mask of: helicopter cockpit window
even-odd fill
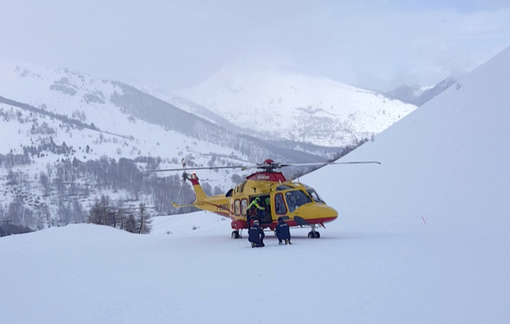
[[[293,189],[292,187],[285,185],[281,185],[277,187],[277,191],[281,191],[289,189]]]
[[[324,203],[324,202],[320,197],[315,190],[309,189],[307,189],[308,194],[310,195],[315,202]]]
[[[279,193],[275,195],[275,209],[277,214],[279,215],[286,214],[287,212],[282,193]]]
[[[285,196],[289,210],[289,212],[293,212],[294,211],[299,207],[305,204],[312,202],[312,200],[303,192],[299,190],[294,190],[286,193],[285,192]]]

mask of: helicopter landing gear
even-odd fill
[[[231,235],[232,240],[233,239],[237,239],[242,238],[242,235],[238,232],[240,231],[234,230]]]
[[[316,232],[316,225],[314,224],[311,225],[311,230],[308,234],[308,238],[320,238],[320,234],[317,230]]]

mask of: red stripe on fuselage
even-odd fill
[[[333,221],[338,217],[328,217],[326,218],[318,218],[311,220],[305,220],[310,224],[320,224],[329,222]],[[267,224],[261,224],[262,228],[269,228],[274,229],[278,223],[279,222],[275,221],[274,222]],[[293,220],[288,219],[290,220],[286,220],[286,223],[290,226],[301,226],[298,224]],[[214,212],[217,214],[224,217],[229,217],[234,221],[233,217],[231,217],[228,213]],[[241,227],[238,227],[237,228],[237,229],[241,229]],[[242,227],[242,228],[246,228],[248,227]],[[245,220],[244,223],[246,224]]]
[[[330,222],[336,219],[338,217],[328,217],[326,218],[321,218],[309,219],[305,219],[306,222],[308,222],[308,224],[320,224]],[[300,225],[296,223],[293,219],[289,219],[284,221],[290,226],[300,226]],[[279,223],[275,222],[274,223],[267,225],[269,226],[264,226],[264,224],[261,225],[264,227],[268,227],[273,228]]]

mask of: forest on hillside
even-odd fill
[[[176,208],[171,205],[176,198],[181,203],[190,203],[196,198],[190,185],[186,183],[176,174],[160,178],[154,173],[142,173],[136,164],[143,165],[146,171],[158,169],[162,159],[153,157],[138,157],[134,159],[121,158],[117,160],[107,156],[94,160],[81,161],[75,157],[65,157],[73,148],[64,144],[58,145],[50,141],[47,146],[23,147],[23,154],[0,154],[0,165],[6,172],[3,195],[13,197],[8,204],[0,205],[0,223],[26,227],[30,229],[41,229],[47,226],[64,226],[70,223],[81,223],[89,220],[94,208],[100,201],[104,209],[108,209],[110,213],[129,216],[142,202],[150,215],[165,215],[195,211],[195,207]],[[45,169],[31,175],[28,169],[14,167],[21,166],[30,166],[33,158],[50,153],[60,157],[55,163],[47,164]],[[207,195],[221,194],[224,190],[219,187],[212,187],[206,182],[201,184]],[[313,169],[302,170],[291,175],[295,178],[303,175]],[[213,156],[207,165],[212,166],[221,158]],[[231,181],[242,181],[241,177],[233,172]],[[345,148],[344,155],[356,147]],[[193,166],[192,159],[188,165]]]
[[[25,148],[23,154],[0,154],[0,166],[6,170],[5,185],[1,193],[6,197],[11,197],[11,201],[0,206],[0,223],[25,226],[31,229],[40,229],[46,226],[62,226],[71,223],[79,223],[87,221],[94,201],[103,199],[108,202],[108,206],[117,210],[130,210],[142,203],[146,204],[149,214],[173,214],[193,211],[193,208],[182,208],[178,210],[172,206],[172,201],[178,196],[183,201],[194,201],[194,193],[188,184],[184,184],[178,175],[159,177],[153,173],[141,173],[136,164],[143,164],[147,170],[157,169],[162,160],[154,157],[139,157],[135,159],[116,159],[104,156],[96,160],[81,161],[75,157],[71,158],[62,157],[36,174],[30,174],[28,168],[17,168],[17,166],[30,166],[33,156],[48,154],[47,150],[62,156],[69,148],[54,144],[50,147],[46,147],[44,153],[38,149]],[[207,194],[219,194],[222,190],[204,183],[203,187]]]

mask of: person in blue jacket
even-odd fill
[[[291,239],[289,225],[284,221],[282,217],[278,217],[278,224],[275,229],[276,230],[276,234],[279,241],[279,244],[283,244],[283,243],[287,244],[291,244],[290,239]]]
[[[251,241],[252,247],[264,247],[263,239],[265,238],[265,234],[259,225],[259,221],[258,220],[254,220],[252,225],[249,229],[248,234],[249,232],[249,237],[248,239],[250,243]]]

